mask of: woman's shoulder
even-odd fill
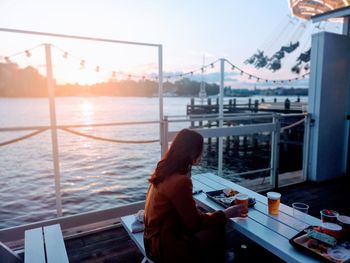
[[[174,174],[168,178],[169,180],[169,182],[176,183],[192,183],[192,182],[189,176],[185,174],[181,174],[177,173],[178,174]]]

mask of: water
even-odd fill
[[[160,146],[159,142],[147,144],[123,144],[98,141],[75,135],[62,131],[58,131],[60,161],[63,214],[67,215],[112,207],[144,199],[147,188],[147,179],[152,171],[160,157]],[[54,178],[50,130],[29,139],[10,145],[0,147],[0,228],[14,226],[45,219],[56,217]],[[57,124],[61,125],[142,121],[159,120],[158,98],[91,97],[67,97],[56,99]],[[50,124],[48,98],[12,99],[0,98],[0,127],[40,126]],[[125,140],[148,140],[159,139],[159,124],[154,124],[140,125],[76,128],[76,130],[84,133],[107,138]],[[185,115],[190,98],[181,98],[173,97],[164,99],[164,115]],[[0,132],[0,143],[30,133],[26,132]],[[193,172],[214,171],[213,167],[207,164],[196,168]],[[171,125],[170,130],[178,129],[189,124]],[[253,101],[259,97],[252,97]],[[278,101],[286,99],[282,97]],[[243,102],[248,98],[242,98]]]

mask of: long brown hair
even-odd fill
[[[151,176],[149,180],[150,183],[156,186],[170,176],[177,173],[182,174],[186,174],[190,172],[193,161],[200,157],[203,149],[203,137],[198,132],[188,129],[183,129],[177,134],[168,150],[162,160],[159,161],[155,170]]]

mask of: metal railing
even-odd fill
[[[263,115],[259,114],[250,114],[245,116],[237,114],[229,115],[223,115],[223,108],[224,68],[225,59],[220,59],[220,100],[219,114],[214,116],[202,115],[182,117],[175,119],[168,117],[163,118],[163,70],[162,45],[158,44],[142,43],[89,37],[66,35],[4,28],[0,28],[0,31],[12,33],[26,34],[93,41],[105,42],[134,45],[148,46],[157,48],[158,54],[159,106],[159,121],[143,122],[108,123],[100,124],[68,125],[57,125],[54,95],[54,85],[51,61],[51,48],[50,44],[45,44],[47,83],[49,93],[50,109],[50,118],[51,122],[50,126],[12,127],[4,128],[0,128],[0,132],[19,131],[26,131],[35,130],[39,132],[50,129],[51,131],[53,158],[55,175],[56,205],[57,215],[62,217],[61,185],[60,181],[59,156],[57,133],[58,129],[71,132],[70,128],[95,127],[121,125],[147,124],[154,123],[159,124],[160,139],[152,140],[152,142],[160,141],[162,154],[166,151],[169,142],[177,132],[169,131],[169,124],[176,122],[190,122],[198,120],[214,121],[218,121],[218,127],[207,129],[197,129],[205,138],[214,137],[219,137],[219,143],[218,172],[220,175],[222,171],[223,155],[223,143],[222,138],[225,136],[237,136],[257,133],[262,132],[268,132],[272,134],[271,166],[265,169],[270,171],[271,181],[274,186],[277,186],[278,174],[278,152],[279,136],[281,129],[278,114]],[[223,127],[224,122],[228,120],[249,120],[263,118],[268,118],[265,116],[270,116],[271,120],[269,123],[257,124],[248,124],[243,126],[227,127]],[[305,117],[305,135],[304,152],[309,148],[308,143],[310,118]],[[303,166],[308,166],[308,157],[304,154]],[[87,136],[93,139],[104,139],[94,136]],[[128,141],[128,143],[142,143],[139,141]],[[26,136],[34,136],[38,133],[34,132]],[[123,142],[120,140],[108,140],[114,142]],[[84,134],[80,133],[76,135],[84,136]],[[16,139],[25,139],[25,136]]]
[[[168,144],[174,137],[178,131],[169,131],[169,125],[173,123],[183,123],[204,122],[202,121],[212,122],[245,121],[261,120],[264,119],[269,121],[262,123],[241,125],[226,127],[222,127],[222,123],[219,127],[204,128],[203,127],[195,129],[205,138],[210,138],[215,137],[221,139],[228,136],[245,136],[260,133],[271,133],[271,150],[270,163],[269,167],[234,174],[235,176],[239,176],[256,173],[270,171],[270,182],[273,188],[278,188],[279,172],[279,155],[280,133],[303,123],[304,125],[303,154],[302,168],[303,172],[303,180],[306,180],[307,176],[307,168],[309,160],[308,155],[309,147],[310,125],[310,115],[305,113],[299,114],[255,113],[253,114],[230,114],[222,117],[218,114],[210,114],[186,116],[165,116],[163,126],[163,139],[161,152],[164,154],[168,148]],[[223,159],[223,150],[222,143],[218,145],[218,175],[222,175]],[[300,117],[300,120],[282,128],[280,120],[282,118],[295,117]]]
[[[191,122],[207,121],[208,122],[221,122],[224,124],[228,122],[239,121],[248,121],[247,124],[227,127],[215,127],[207,128],[203,127],[194,129],[207,138],[221,138],[231,136],[247,136],[260,133],[267,133],[271,134],[271,148],[270,165],[264,168],[252,170],[234,174],[234,176],[239,176],[256,173],[270,171],[270,182],[273,188],[278,186],[279,157],[279,146],[280,132],[285,128],[289,128],[293,125],[286,127],[281,127],[280,117],[300,117],[303,121],[305,125],[303,155],[303,175],[304,181],[307,177],[306,169],[308,162],[308,157],[307,153],[309,148],[309,136],[310,116],[306,114],[288,114],[282,115],[274,113],[262,114],[256,113],[254,114],[232,114],[228,116],[221,117],[217,115],[172,116],[165,116],[162,122],[156,121],[123,122],[92,124],[67,125],[45,126],[12,127],[0,128],[0,132],[18,132],[35,130],[46,131],[49,129],[61,130],[67,132],[71,132],[76,135],[85,137],[96,140],[97,139],[117,143],[153,143],[160,142],[162,155],[166,152],[169,142],[171,142],[178,130],[170,130],[168,126],[183,122],[185,127],[189,127]],[[99,127],[142,125],[151,125],[154,124],[161,124],[162,130],[161,129],[160,139],[152,138],[143,141],[139,140],[120,140],[98,137],[74,131],[70,128]],[[222,175],[223,149],[219,143],[218,158],[218,174]],[[61,195],[56,195],[56,203],[57,215],[60,217],[58,204],[62,204]],[[60,180],[55,180],[55,185],[56,191],[61,192],[61,187]],[[53,159],[53,162],[60,166],[59,160]],[[251,123],[258,120],[261,123]],[[57,155],[59,150],[57,143]],[[17,140],[12,140],[14,144]],[[57,177],[60,178],[60,173]],[[300,124],[300,121],[296,125]]]

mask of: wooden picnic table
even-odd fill
[[[210,173],[206,173],[192,176],[194,190],[201,190],[205,192],[223,189],[229,187],[256,199],[256,203],[249,211],[247,218],[237,218],[231,219],[232,227],[280,258],[288,262],[319,262],[319,261],[300,251],[293,247],[289,242],[289,240],[309,225],[321,225],[321,220],[312,216],[307,215],[301,220],[293,217],[293,209],[290,207],[281,203],[280,206],[280,211],[278,215],[272,215],[268,213],[267,202],[267,197],[220,177]],[[224,208],[207,197],[205,193],[194,194],[194,198],[199,205],[209,210],[220,210]]]

